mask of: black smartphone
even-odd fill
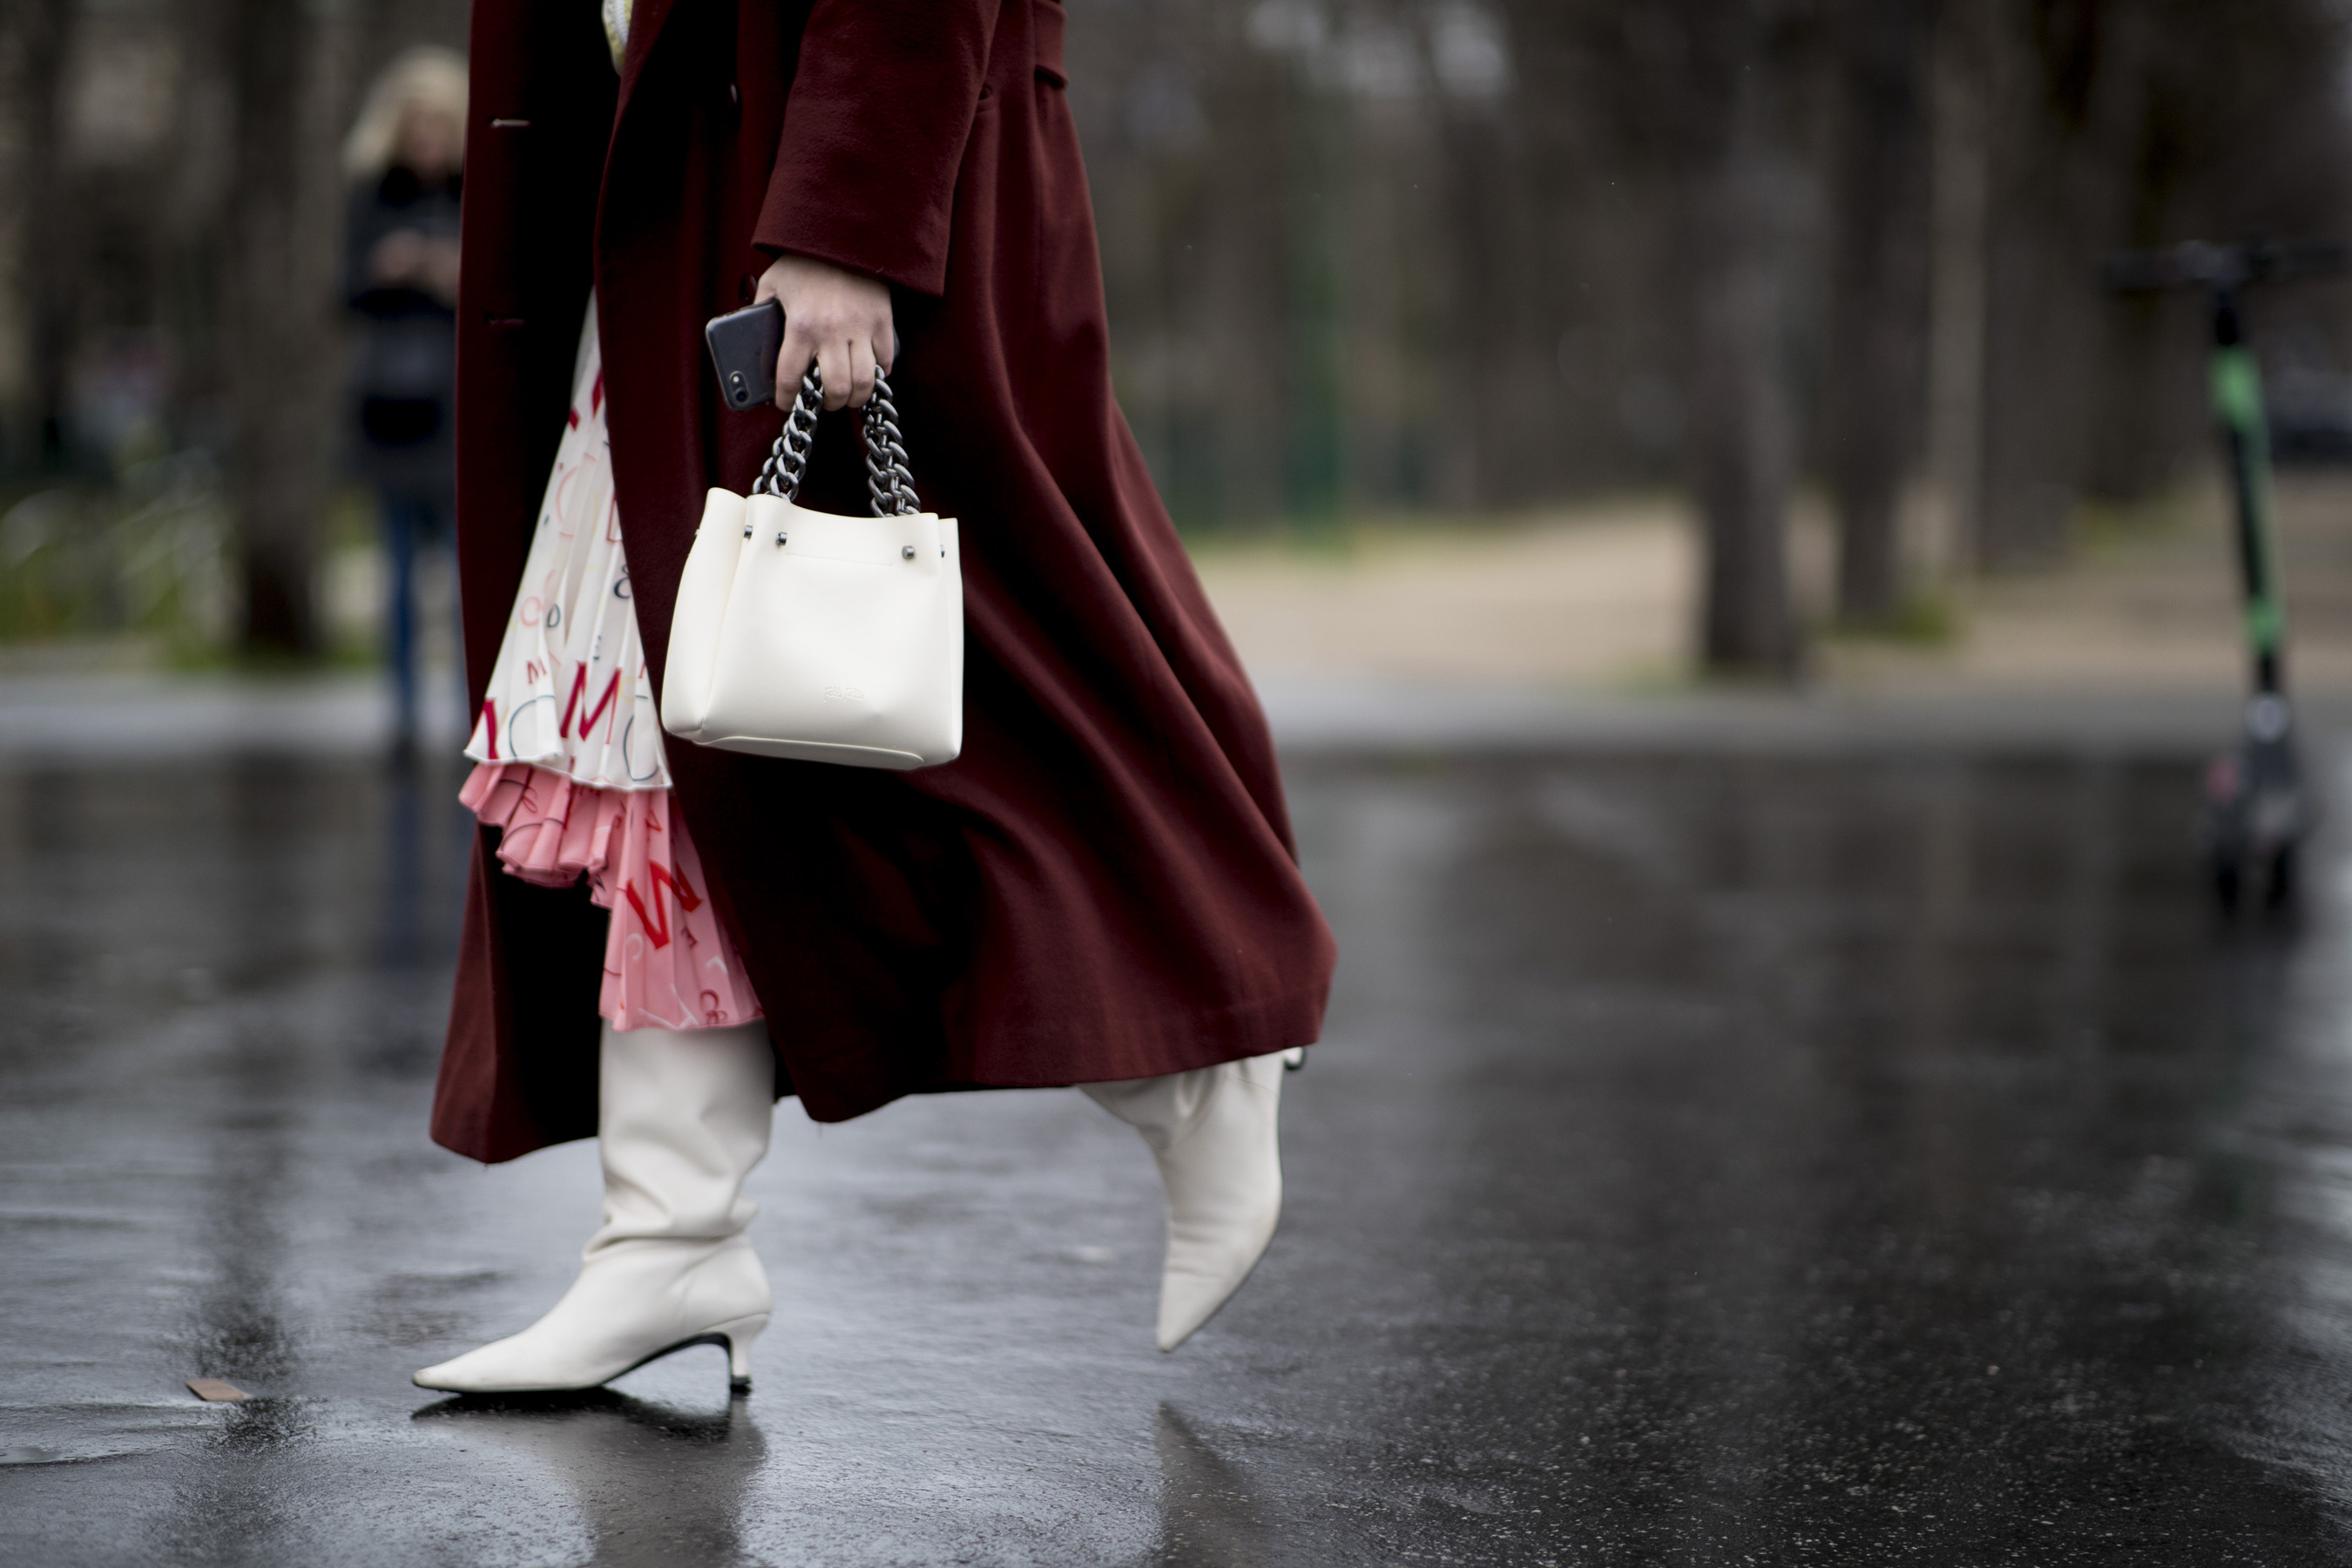
[[[776,370],[783,336],[783,313],[773,299],[711,320],[706,325],[706,339],[724,401],[729,408],[741,412],[774,402]]]

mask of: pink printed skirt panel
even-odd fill
[[[616,1028],[689,1029],[741,1024],[762,1016],[739,956],[709,902],[698,857],[672,803],[656,701],[637,631],[611,480],[601,367],[593,309],[583,333],[573,399],[512,612],[467,752],[477,763],[459,796],[482,823],[502,829],[498,856],[506,872],[538,885],[568,888],[585,877],[593,901],[611,912],[598,1012]]]
[[[699,859],[682,821],[672,816],[669,790],[620,791],[577,785],[568,778],[528,763],[481,763],[474,769],[459,796],[482,822],[503,829],[497,855],[508,873],[541,886],[569,887],[585,876],[593,902],[612,912],[599,1002],[599,1013],[621,1030],[647,1026],[677,1029],[727,1026],[760,1018],[762,1012],[743,977],[740,963],[709,900]]]

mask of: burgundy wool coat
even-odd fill
[[[778,1058],[777,1086],[820,1121],[846,1120],[912,1091],[1124,1079],[1183,1070],[1314,1042],[1320,1029],[1335,945],[1300,876],[1265,718],[1173,532],[1111,392],[1098,258],[1062,59],[1063,9],[1055,0],[636,0],[625,68],[615,80],[593,0],[476,0],[463,232],[458,412],[459,549],[467,655],[478,704],[510,608],[570,395],[569,379],[592,284],[601,329],[616,499],[635,611],[658,684],[678,578],[709,486],[748,490],[781,416],[723,410],[700,337],[708,318],[742,305],[776,253],[799,251],[888,281],[900,346],[892,379],[922,503],[960,520],[968,625],[965,750],[954,764],[902,774],[667,745],[677,805],[697,841],[717,910],[738,942]],[[501,872],[488,828],[477,839],[433,1136],[455,1152],[493,1162],[594,1131],[604,917],[581,888],[551,891]],[[845,514],[868,511],[854,415],[825,416],[802,502]]]

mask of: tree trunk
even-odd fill
[[[1700,101],[1721,104],[1711,166],[1697,169],[1692,227],[1696,293],[1691,459],[1705,524],[1706,566],[1701,651],[1706,667],[1721,673],[1785,675],[1794,671],[1798,652],[1786,554],[1786,517],[1792,467],[1792,416],[1780,353],[1784,288],[1784,237],[1774,154],[1778,67],[1768,38],[1768,0],[1741,0],[1717,26]]]
[[[1318,534],[1337,528],[1342,509],[1344,399],[1342,339],[1349,103],[1345,98],[1315,83],[1304,68],[1293,70],[1286,108],[1288,119],[1286,260],[1289,338],[1283,461],[1285,512],[1293,525]]]
[[[232,481],[243,595],[242,647],[250,655],[309,657],[319,651],[320,637],[313,599],[316,521],[322,503],[324,444],[333,408],[318,385],[324,304],[304,262],[300,231],[305,72],[310,10],[300,0],[236,0],[226,8],[228,58],[236,98],[235,179],[230,203],[226,321],[233,428]]]
[[[1841,110],[1833,193],[1831,331],[1827,347],[1831,480],[1839,528],[1838,612],[1853,623],[1885,622],[1900,608],[1905,594],[1898,518],[1901,489],[1914,445],[1919,394],[1927,146],[1924,107],[1927,0],[1848,0],[1841,17],[1837,81]]]
[[[1933,521],[1930,542],[1931,571],[1956,576],[1978,562],[1984,454],[1984,402],[1987,343],[1990,148],[1987,108],[1990,65],[1985,15],[1971,4],[1941,5],[1932,42],[1932,124],[1927,465]]]
[[[2036,569],[2064,559],[2072,547],[2073,511],[2092,471],[2095,429],[2108,417],[2099,361],[2116,306],[2099,290],[2096,258],[2131,240],[2134,203],[2160,188],[2170,131],[2159,117],[2164,99],[2176,90],[2155,68],[2196,6],[2172,16],[2146,3],[1996,10],[1990,37],[1992,124],[1984,465],[1978,562],[1987,569]],[[2197,67],[2175,66],[2191,73],[2212,62],[2210,40]],[[2253,7],[2246,25],[2273,8]]]
[[[22,202],[9,222],[21,274],[17,298],[24,313],[22,401],[14,408],[5,437],[10,466],[55,468],[66,460],[68,368],[77,313],[69,263],[72,232],[62,196],[63,107],[61,86],[70,53],[75,9],[72,0],[29,0],[14,19],[17,100],[14,111],[19,121],[17,197]]]

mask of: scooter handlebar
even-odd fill
[[[2105,258],[2100,270],[2106,291],[2120,294],[2184,289],[2229,292],[2256,282],[2273,282],[2340,274],[2352,269],[2352,248],[2339,240],[2273,242],[2255,241],[2225,246],[2196,240],[2158,249],[2118,253]]]

